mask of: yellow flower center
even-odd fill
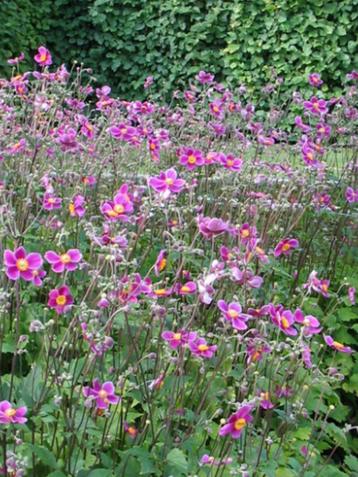
[[[67,300],[66,296],[64,295],[59,295],[56,299],[56,304],[60,306],[62,306],[66,304]]]
[[[213,107],[213,111],[216,113],[218,113],[220,110],[218,106],[214,105]]]
[[[197,160],[195,156],[191,154],[191,155],[188,156],[188,163],[191,164],[195,164]]]
[[[228,160],[227,163],[228,166],[231,167],[234,165],[234,161],[232,160]]]
[[[303,322],[304,326],[310,326],[310,320],[307,318],[305,318]]]
[[[42,53],[40,56],[40,61],[42,62],[46,61],[47,57],[46,53]]]
[[[181,333],[176,333],[173,335],[173,339],[178,340],[180,340],[182,336]]]
[[[284,329],[286,329],[290,327],[290,324],[288,320],[284,317],[282,317],[281,320],[281,324]]]
[[[98,395],[102,400],[106,401],[107,399],[108,394],[105,390],[101,389],[98,393]]]
[[[202,344],[198,346],[198,350],[202,352],[207,351],[209,348],[209,346],[205,344]]]
[[[114,209],[115,213],[120,214],[122,214],[124,211],[124,206],[120,204],[116,204],[114,207]]]
[[[318,102],[314,102],[313,105],[313,109],[318,110],[319,110],[319,103]]]
[[[246,238],[250,235],[250,231],[247,229],[243,229],[241,232],[241,237]]]
[[[184,293],[190,292],[190,288],[187,286],[185,285],[181,287],[181,292],[185,292]]]
[[[335,341],[332,342],[334,343],[332,343],[334,347],[336,347],[338,349],[343,349],[344,347],[344,345],[339,342]]]
[[[12,408],[10,408],[5,411],[5,415],[8,417],[12,417],[16,415],[16,410]]]
[[[163,271],[165,269],[167,262],[168,261],[164,258],[162,258],[159,263],[159,267],[158,265],[159,271]]]
[[[246,425],[246,419],[242,418],[240,418],[235,421],[234,426],[235,430],[239,431],[239,430],[243,429]]]
[[[311,162],[314,158],[313,153],[310,152],[306,154],[307,157]]]
[[[70,263],[71,262],[71,258],[68,253],[67,253],[60,255],[60,261],[64,264]]]
[[[168,185],[172,185],[174,182],[175,181],[171,178],[167,178],[165,181],[166,184]]]
[[[18,259],[16,263],[16,266],[19,271],[24,272],[22,271],[27,271],[29,267],[29,264],[27,259]]]
[[[267,392],[263,392],[261,393],[260,394],[260,398],[263,400],[269,400],[269,393]]]
[[[230,309],[229,308],[228,313],[229,317],[232,318],[237,318],[239,314],[236,310]]]
[[[73,202],[72,201],[69,205],[69,210],[70,214],[74,214],[75,212],[75,207]]]
[[[323,291],[327,292],[328,288],[328,285],[326,284],[322,284],[321,287]]]
[[[282,248],[283,251],[288,251],[291,247],[291,245],[287,243],[283,245]]]
[[[166,289],[162,288],[160,289],[158,289],[154,291],[155,295],[160,296],[162,296],[166,294]]]
[[[152,151],[156,149],[156,145],[153,143],[151,143],[150,146],[150,150],[152,150]]]
[[[51,204],[55,204],[56,201],[55,198],[48,198],[48,203]]]

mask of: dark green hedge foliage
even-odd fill
[[[51,49],[57,63],[64,62],[70,65],[75,59],[93,69],[99,82],[110,84],[117,93],[128,98],[140,97],[143,93],[142,85],[146,76],[152,74],[155,78],[157,91],[165,94],[186,83],[200,69],[215,72],[219,80],[246,84],[252,89],[258,89],[269,80],[273,68],[286,79],[283,87],[289,90],[305,87],[307,74],[314,71],[320,72],[330,88],[336,91],[348,71],[358,67],[358,0],[100,0],[8,0],[0,3],[0,32],[1,74],[5,71],[6,58],[24,50],[30,60],[37,45],[44,44]]]

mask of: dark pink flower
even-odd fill
[[[4,262],[6,269],[6,274],[10,280],[18,280],[20,277],[26,281],[32,281],[34,276],[34,272],[38,271],[41,267],[43,263],[43,259],[39,253],[31,253],[27,254],[26,250],[22,247],[18,247],[13,253],[11,250],[5,250],[4,255]]]
[[[168,170],[159,174],[160,176],[150,177],[148,182],[151,187],[158,192],[163,193],[163,197],[169,197],[170,193],[176,193],[174,194],[180,193],[185,185],[185,180],[177,178],[177,172],[172,168]]]
[[[312,368],[311,353],[309,346],[304,346],[302,350],[302,358],[304,363],[307,368]]]
[[[222,313],[225,319],[229,321],[235,329],[239,330],[243,330],[247,329],[246,321],[252,317],[246,314],[242,313],[242,309],[240,304],[236,302],[227,303],[223,300],[218,300],[218,307]]]
[[[201,70],[197,75],[196,78],[201,84],[205,84],[212,83],[214,79],[214,75],[212,74]]]
[[[197,338],[197,334],[194,332],[190,332],[183,330],[179,330],[179,331],[175,333],[171,331],[164,331],[161,336],[164,340],[168,342],[169,346],[174,349],[179,348],[177,347],[181,346],[185,345],[191,341],[195,340]]]
[[[193,294],[196,292],[197,288],[196,283],[192,281],[188,281],[183,285],[179,285],[178,288],[178,294],[181,295],[188,295]]]
[[[328,335],[323,337],[327,345],[337,351],[345,353],[351,353],[354,351],[348,346],[346,346],[334,340],[331,336]]]
[[[299,240],[286,238],[279,242],[275,248],[274,253],[274,257],[278,257],[283,254],[283,255],[287,256],[291,253],[293,249],[295,249],[299,247],[299,242],[297,241]]]
[[[256,239],[257,234],[257,230],[255,226],[251,226],[247,223],[244,223],[239,229],[239,234],[240,240],[242,244],[246,244],[253,239]]]
[[[0,424],[23,424],[28,420],[25,416],[27,411],[27,407],[23,406],[16,409],[12,407],[11,403],[5,400],[0,402]]]
[[[41,66],[50,66],[52,63],[52,58],[50,52],[44,46],[40,46],[38,49],[38,53],[34,56],[34,60]]]
[[[62,204],[62,199],[57,197],[52,193],[48,192],[47,191],[44,195],[43,200],[43,207],[44,209],[49,211],[57,209],[60,209]]]
[[[38,287],[42,286],[43,281],[42,279],[46,276],[46,272],[42,269],[37,269],[32,271],[32,280],[31,280],[33,284],[34,285]]]
[[[154,271],[156,276],[159,276],[160,273],[165,270],[167,264],[167,260],[166,258],[167,254],[166,250],[161,250],[158,255],[158,256],[154,265]]]
[[[317,97],[313,97],[308,101],[304,101],[303,105],[304,105],[305,109],[312,113],[313,115],[317,115],[320,116],[325,114],[328,112],[327,103],[326,101],[322,99],[318,99]]]
[[[51,290],[49,294],[48,305],[49,307],[54,309],[58,313],[56,314],[61,314],[65,313],[70,310],[71,306],[74,302],[73,298],[68,287],[66,285],[62,285],[62,286],[56,289]]]
[[[225,168],[229,170],[238,172],[242,170],[243,160],[240,158],[234,157],[232,154],[224,155],[225,154],[221,155],[220,160],[221,163],[224,167]]]
[[[310,126],[303,123],[302,118],[301,116],[296,116],[295,119],[295,124],[298,128],[302,130],[302,132],[306,134],[307,133],[311,130],[311,128]]]
[[[69,210],[71,217],[78,217],[80,218],[84,216],[85,212],[85,199],[82,195],[78,194],[79,195],[75,195],[69,205]]]
[[[189,341],[189,347],[193,355],[199,357],[208,358],[212,358],[217,349],[217,345],[208,345],[205,339],[203,338],[196,338],[195,340]]]
[[[308,281],[308,282],[303,285],[303,288],[308,290],[309,293],[313,290],[319,293],[323,296],[327,298],[329,297],[328,289],[330,282],[328,279],[318,279],[317,277],[317,273],[316,271],[312,271],[309,276]]]
[[[204,217],[200,216],[198,219],[199,230],[206,239],[210,239],[219,235],[229,230],[229,224],[221,219],[217,218]]]
[[[270,307],[270,312],[271,320],[277,327],[283,331],[286,335],[293,336],[297,335],[297,330],[293,327],[295,320],[293,313],[289,310],[285,310],[281,304],[276,306],[272,305]]]
[[[270,399],[270,395],[269,392],[258,392],[258,395],[260,399],[260,407],[265,410],[268,410],[273,408],[274,406]]]
[[[271,348],[268,344],[260,342],[261,341],[252,340],[248,342],[247,349],[247,355],[248,355],[247,359],[248,363],[261,361],[263,358],[264,354],[267,354],[271,352]]]
[[[115,221],[119,220],[126,223],[129,219],[128,215],[134,211],[132,200],[128,194],[128,184],[123,184],[117,193],[112,201],[106,201],[101,205],[100,209],[103,215],[110,221]]]
[[[24,53],[22,51],[19,56],[6,60],[9,65],[16,65],[20,63],[25,57]]]
[[[233,439],[238,439],[248,424],[253,421],[252,411],[253,407],[250,405],[244,405],[235,413],[228,419],[227,424],[220,428],[219,435],[221,436],[225,436],[229,434]]]
[[[120,399],[115,393],[115,388],[112,382],[108,381],[101,384],[98,379],[94,379],[92,383],[92,387],[86,385],[83,389],[83,395],[87,398],[89,402],[95,401],[97,409],[106,409],[112,404],[117,404]]]
[[[358,189],[355,190],[351,187],[347,187],[345,194],[346,200],[350,203],[354,203],[358,202]]]
[[[201,151],[190,148],[184,147],[180,152],[179,160],[180,164],[185,166],[188,170],[193,170],[200,166],[204,165],[205,163],[205,159]]]
[[[77,249],[69,249],[68,251],[60,255],[52,251],[46,252],[44,256],[47,262],[51,264],[51,269],[56,273],[62,273],[64,270],[73,271],[77,269],[80,261],[82,260],[82,256],[81,252]]]
[[[323,82],[319,73],[312,73],[308,75],[308,81],[311,86],[316,87],[320,87],[323,83]]]
[[[321,332],[320,324],[318,319],[311,315],[304,315],[301,309],[297,308],[294,314],[295,322],[302,324],[304,326],[303,333],[304,336],[312,336],[313,334],[317,334]]]

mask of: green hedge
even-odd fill
[[[336,89],[347,72],[358,67],[358,0],[129,0],[21,0],[0,3],[0,30],[1,64],[5,64],[5,57],[23,50],[32,56],[36,45],[43,42],[52,50],[57,63],[77,60],[92,68],[100,82],[110,84],[118,94],[127,97],[140,97],[145,76],[152,74],[156,79],[157,91],[165,94],[187,82],[200,68],[215,72],[218,79],[238,83],[242,82],[254,89],[259,88],[269,80],[272,68],[285,78],[284,89],[305,88],[307,73],[318,70],[330,87]]]

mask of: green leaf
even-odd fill
[[[54,469],[58,468],[58,465],[57,460],[53,453],[47,448],[43,446],[37,445],[31,445],[30,447],[35,455],[38,457],[41,462],[42,463],[51,468]]]
[[[169,466],[176,472],[174,475],[183,474],[187,475],[188,467],[188,463],[185,454],[180,450],[176,448],[172,450],[171,450],[167,456],[167,461]]]

